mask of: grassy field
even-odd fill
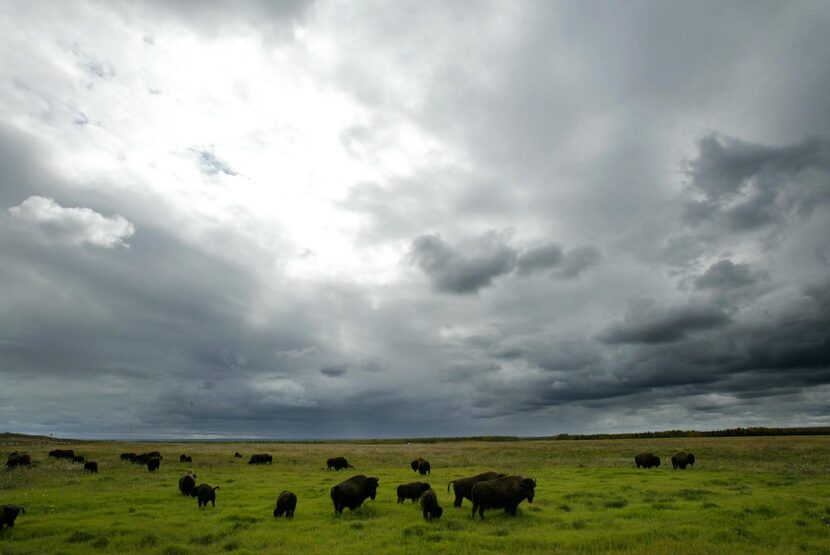
[[[536,553],[830,553],[830,436],[810,437],[696,438],[647,440],[471,442],[420,444],[247,444],[243,443],[133,444],[110,442],[0,446],[3,455],[17,449],[29,451],[35,462],[32,468],[0,472],[0,503],[24,504],[28,512],[18,518],[15,528],[0,531],[0,554],[84,553],[97,552],[178,554],[283,552],[294,553],[478,553],[487,552]],[[470,502],[455,510],[446,487],[448,481],[490,469],[537,478],[535,503],[523,503],[516,518],[491,510],[484,521],[470,519]],[[428,525],[414,504],[396,505],[395,486],[418,479],[407,464],[419,455],[431,461],[433,473],[426,479],[439,494],[445,517]],[[376,501],[368,500],[361,509],[335,517],[329,495],[331,486],[358,472],[381,479]],[[195,499],[178,494],[177,478],[191,465],[200,481],[219,486],[216,508],[199,509]],[[67,447],[100,463],[99,475],[83,475],[82,466],[48,459],[48,450]],[[158,474],[119,460],[120,452],[160,450],[165,458]],[[299,495],[296,517],[290,521],[271,517],[276,497],[285,488]],[[695,453],[698,462],[691,470],[673,472],[669,458],[682,448]],[[651,449],[664,460],[660,469],[635,470],[633,455]],[[357,470],[336,472],[325,470],[326,458],[344,454]],[[268,452],[275,457],[272,466],[248,466],[247,455]],[[193,455],[193,465],[178,463],[180,453]],[[236,450],[247,458],[233,459]]]

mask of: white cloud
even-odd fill
[[[30,196],[18,206],[9,208],[9,212],[15,221],[39,234],[40,238],[48,242],[76,246],[89,245],[106,248],[123,247],[128,248],[126,241],[134,234],[135,228],[133,224],[120,215],[107,217],[88,208],[74,207],[63,207],[52,199],[39,196]]]

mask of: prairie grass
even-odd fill
[[[149,443],[88,442],[62,445],[99,462],[98,475],[83,474],[82,466],[47,458],[53,444],[5,445],[1,451],[27,450],[36,462],[32,468],[0,472],[0,503],[19,503],[28,509],[12,529],[0,531],[0,554],[85,553],[95,552],[174,554],[231,553],[501,553],[830,553],[830,436],[806,437],[688,438],[683,439],[433,443],[429,444]],[[515,519],[499,511],[487,511],[485,521],[470,518],[470,502],[455,510],[447,481],[491,469],[534,477],[538,484],[534,504],[523,503]],[[353,513],[335,517],[328,489],[357,472],[380,478],[378,497]],[[445,516],[428,525],[414,503],[396,504],[396,485],[426,479],[438,493]],[[177,478],[191,466],[201,482],[218,485],[216,508],[198,509],[195,499],[178,494]],[[119,460],[120,452],[160,450],[165,457],[158,473]],[[294,520],[274,519],[272,513],[277,494],[287,488],[300,498]],[[669,457],[681,448],[694,453],[699,461],[687,471],[672,471]],[[664,460],[660,469],[636,470],[633,454],[650,449]],[[325,470],[326,458],[344,454],[357,469],[338,472]],[[420,455],[432,463],[432,473],[424,479],[412,472],[407,463]],[[272,466],[247,465],[248,455],[267,452],[275,456]],[[181,452],[193,456],[193,464],[178,463]],[[233,459],[236,450],[247,457]]]

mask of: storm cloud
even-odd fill
[[[731,4],[397,3],[383,7],[332,2],[93,2],[41,4],[19,1],[3,11],[0,68],[0,413],[7,430],[95,438],[318,438],[505,434],[520,435],[762,425],[830,425],[830,283],[830,49],[830,12],[823,2]]]

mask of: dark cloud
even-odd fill
[[[329,377],[339,377],[345,375],[348,369],[348,365],[345,364],[341,365],[329,365],[321,367],[319,371],[323,375]]]
[[[751,285],[757,282],[759,278],[748,264],[736,264],[728,259],[722,259],[712,265],[701,275],[695,281],[695,286],[700,289],[705,289],[728,290]]]
[[[438,235],[423,235],[415,239],[412,244],[410,255],[415,264],[429,277],[435,289],[439,291],[456,294],[473,294],[492,284],[494,279],[513,270],[516,258],[516,252],[505,241],[503,236],[493,231],[484,236],[467,244],[463,249],[457,249],[451,246]]]
[[[633,303],[624,318],[609,325],[599,336],[602,341],[609,344],[628,343],[662,343],[678,341],[695,332],[704,331],[721,327],[729,323],[731,318],[722,308],[704,304],[690,304],[675,306],[662,306],[650,300],[640,300]]]
[[[561,264],[565,256],[561,246],[554,243],[550,243],[531,247],[519,254],[516,265],[519,275],[525,275],[540,271],[548,270]]]

